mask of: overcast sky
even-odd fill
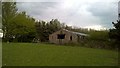
[[[29,15],[37,19],[38,20],[50,21],[52,19],[56,19],[56,17],[59,21],[68,25],[70,25],[78,27],[89,27],[98,29],[101,28],[112,28],[112,23],[110,22],[115,22],[118,18],[117,19],[118,11],[118,0],[50,0],[52,1],[44,0],[45,1],[41,0],[27,0],[23,1],[21,0],[17,0],[18,2],[17,4],[19,11],[26,11],[28,15]],[[22,2],[19,2],[20,1]]]

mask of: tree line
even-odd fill
[[[67,24],[62,23],[57,19],[52,19],[51,21],[47,22],[42,20],[38,21],[32,17],[30,17],[25,11],[19,12],[21,11],[18,11],[16,4],[16,2],[2,2],[2,22],[3,26],[2,24],[3,36],[3,41],[5,42],[9,41],[7,42],[48,42],[49,40],[49,35],[56,31],[57,31],[63,28],[74,31],[79,32],[86,33],[90,35],[89,39],[93,41],[94,40],[105,42],[107,41],[111,42],[115,41],[115,43],[119,43],[120,39],[120,20],[117,21],[117,23],[112,22],[115,28],[114,29],[99,31],[94,30],[90,29],[91,30],[80,28],[78,28],[66,25]]]
[[[27,14],[25,11],[19,12],[21,11],[18,11],[16,4],[16,2],[2,2],[2,22],[3,26],[2,24],[3,35],[4,33],[3,37],[3,41],[14,42],[30,42],[35,41],[44,42],[48,41],[48,38],[49,34],[53,33],[54,32],[59,30],[60,29],[65,27],[65,24],[63,23],[59,23],[61,22],[57,20],[59,19],[53,19],[49,22],[47,22],[40,20],[42,21],[37,21],[32,17],[31,17],[28,15]],[[68,28],[67,26],[66,28]]]

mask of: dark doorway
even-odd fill
[[[81,36],[77,35],[78,39],[77,38],[78,43],[80,41],[80,37]]]
[[[70,41],[72,41],[72,36],[70,36]]]

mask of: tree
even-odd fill
[[[13,27],[9,26],[13,24],[12,23],[17,14],[16,2],[2,2],[2,25],[3,23],[2,27],[4,35],[4,38],[8,38],[8,40],[11,36],[10,33],[10,29]]]
[[[38,22],[36,22],[36,26],[35,24],[36,28],[36,32],[37,32],[36,38],[40,40],[38,41],[42,41],[40,42],[45,41],[46,37],[45,39],[46,32],[45,34],[46,26],[46,22],[42,21]]]
[[[37,34],[36,38],[39,39],[40,42],[44,42],[49,40],[49,35],[56,31],[59,31],[57,30],[61,29],[61,25],[59,21],[57,20],[59,19],[53,19],[49,22],[42,21],[36,22],[36,28]]]
[[[18,14],[14,20],[12,26],[13,26],[10,31],[11,31],[11,35],[12,35],[17,39],[18,39],[19,42],[28,42],[32,41],[32,40],[35,36],[36,31],[35,30],[35,22],[34,18],[29,17],[31,16],[26,15],[26,13],[24,12],[22,12]]]
[[[18,14],[16,6],[16,2],[3,2],[2,5],[2,9],[3,15],[2,13],[3,18],[2,19],[3,23],[3,27],[4,39],[7,41],[13,41],[24,42],[28,42],[32,41],[32,40],[35,36],[35,19],[27,15],[26,16],[26,12],[19,12]]]
[[[117,20],[117,23],[112,22],[112,23],[115,28],[111,29],[110,28],[109,36],[110,38],[116,40],[116,41],[120,41],[120,20]]]
[[[118,48],[118,45],[120,45],[120,20],[117,20],[117,23],[112,22],[112,23],[115,28],[109,30],[109,36],[111,40],[112,44],[111,44],[113,48]],[[114,45],[114,46],[113,47],[113,45]]]
[[[2,5],[0,1],[0,30],[2,27]]]

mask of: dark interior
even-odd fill
[[[65,38],[65,34],[58,34],[57,37],[57,39],[64,39]]]

